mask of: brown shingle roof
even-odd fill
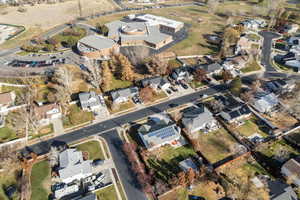
[[[60,110],[60,108],[57,104],[53,103],[52,104],[48,104],[40,106],[36,106],[35,108],[35,112],[38,118],[39,117],[41,119],[46,119],[51,117],[51,113],[50,115],[46,113],[49,111],[54,110],[52,109],[56,109]]]
[[[300,177],[300,163],[298,162],[294,159],[290,159],[290,160],[286,162],[283,166],[284,167],[290,171],[291,173],[299,178],[300,178],[299,175]]]

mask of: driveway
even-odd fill
[[[63,125],[62,120],[61,118],[56,118],[58,119],[53,119],[52,122],[55,135],[63,134],[64,133],[64,129]]]
[[[142,191],[140,185],[139,185],[135,175],[132,171],[130,167],[130,164],[127,159],[121,148],[123,142],[119,136],[118,132],[114,129],[114,130],[109,131],[102,134],[101,135],[107,142],[108,145],[114,162],[120,178],[125,190],[128,200],[147,200],[146,196],[145,195]]]

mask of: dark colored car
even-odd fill
[[[178,106],[178,104],[172,103],[168,105],[170,106],[169,107],[173,108]]]
[[[173,92],[177,92],[179,90],[177,88],[171,87],[170,88]]]

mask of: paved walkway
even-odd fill
[[[64,129],[62,121],[62,119],[60,118],[56,119],[53,119],[52,122],[55,135],[64,134]]]

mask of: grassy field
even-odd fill
[[[212,163],[214,163],[223,159],[232,154],[231,153],[230,147],[231,147],[237,143],[234,139],[225,129],[222,128],[218,130],[207,134],[200,133],[198,139],[199,140],[200,152]]]
[[[157,92],[153,95],[152,102],[152,103],[161,99],[169,97],[167,95],[164,91],[159,91],[161,92]]]
[[[201,82],[194,80],[190,82],[190,86],[194,89],[200,88],[201,87],[205,85]]]
[[[14,131],[11,129],[7,127],[2,127],[4,128],[0,128],[0,143],[1,143],[12,140],[17,138],[17,136],[15,132],[16,131]]]
[[[125,81],[117,79],[113,76],[113,77],[110,89],[108,90],[113,90],[122,88],[126,88],[132,86],[133,83],[129,81]]]
[[[114,185],[110,185],[112,186],[109,186],[96,192],[96,194],[98,198],[98,199],[105,200],[118,200],[117,194],[115,189]]]
[[[135,107],[135,105],[131,100],[123,103],[120,103],[118,108],[114,109],[110,109],[110,113],[116,113],[128,110],[129,109],[131,109]]]
[[[259,148],[259,152],[260,152],[266,156],[268,157],[272,157],[278,155],[282,155],[284,154],[288,156],[292,154],[299,155],[299,152],[297,151],[289,145],[283,140],[278,140],[270,144],[265,144],[260,146]]]
[[[81,151],[85,151],[89,153],[89,159],[92,160],[98,159],[105,160],[104,153],[102,150],[98,141],[92,140],[94,141],[90,141],[77,145],[76,148]]]
[[[69,108],[69,114],[64,118],[63,123],[65,128],[67,128],[78,125],[89,122],[93,120],[94,120],[94,116],[92,112],[87,112],[82,110],[76,105],[71,105]]]
[[[257,71],[259,71],[261,68],[257,61],[258,60],[253,59],[253,60],[248,63],[247,63],[245,67],[241,69],[241,72],[246,73]]]
[[[180,171],[180,169],[178,165],[179,162],[191,156],[196,155],[195,151],[193,150],[191,146],[187,145],[176,148],[169,146],[165,146],[151,152],[151,157],[148,161],[147,166],[150,168],[154,169],[155,173],[155,175],[163,180],[167,181],[175,175]]]
[[[48,197],[50,193],[50,168],[49,164],[47,160],[43,161],[42,161],[33,165],[31,176],[31,188],[32,192],[31,196],[31,200],[43,200],[48,199]]]
[[[3,200],[9,200],[5,194],[4,189],[6,187],[12,185],[16,185],[17,183],[16,177],[15,173],[7,173],[6,171],[4,175],[4,173],[0,173],[0,199]],[[14,198],[13,199],[13,200],[17,200],[21,198],[19,198],[19,193],[17,192]]]
[[[242,125],[236,128],[235,131],[239,132],[239,134],[244,135],[242,136],[248,137],[256,133],[260,134],[263,137],[267,137],[268,135],[268,134],[262,131],[256,123],[257,118],[252,118],[244,121],[246,122]]]

